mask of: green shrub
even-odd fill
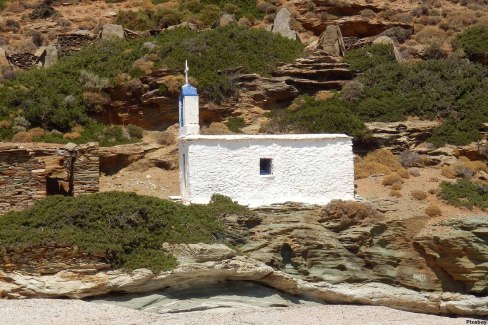
[[[161,251],[161,245],[166,242],[171,243],[211,243],[224,234],[224,227],[221,218],[227,214],[253,214],[247,208],[240,206],[225,198],[218,196],[208,205],[192,205],[188,206],[156,198],[121,192],[107,192],[74,197],[52,196],[37,202],[32,208],[19,212],[10,212],[0,218],[0,254],[11,248],[21,249],[43,245],[76,245],[85,253],[104,256],[113,267],[127,269],[148,268],[156,272],[176,267],[176,260],[167,252]]]
[[[488,183],[476,184],[470,181],[462,179],[464,180],[459,180],[455,183],[443,182],[440,185],[440,194],[443,199],[447,201],[451,204],[455,206],[462,206],[470,208],[474,206],[478,207],[484,210],[488,208]]]
[[[484,58],[486,60],[488,57],[488,26],[477,26],[475,27],[467,28],[461,33],[457,35],[456,41],[461,47],[469,58],[473,60],[476,60]]]
[[[243,118],[239,117],[232,117],[228,119],[226,123],[225,123],[229,130],[235,133],[242,133],[241,129],[245,126],[245,122]]]
[[[132,139],[141,139],[143,136],[143,128],[140,127],[135,125],[130,124],[126,127],[127,131]]]
[[[377,44],[362,48],[349,51],[347,51],[344,57],[344,61],[349,64],[351,69],[356,71],[363,72],[367,70],[376,66],[380,66],[386,63],[395,62],[395,58],[392,46],[388,45],[381,44]]]
[[[8,1],[9,0],[0,0],[0,10],[3,10],[5,8]]]
[[[319,101],[309,96],[300,96],[287,110],[274,110],[271,115],[272,121],[270,127],[270,131],[283,132],[310,133],[344,133],[354,137],[359,141],[368,137],[369,133],[364,123],[358,117],[354,115],[349,106],[344,102],[336,98],[323,101]]]
[[[152,16],[152,11],[147,10],[131,11],[133,10],[126,11],[120,10],[117,15],[116,19],[116,23],[119,24],[128,29],[136,31],[145,31],[150,29],[155,28],[155,21],[149,16]]]
[[[257,0],[202,0],[201,3],[207,5],[211,4],[216,5],[227,12],[232,11],[229,13],[237,13],[237,19],[245,16],[249,16],[261,19],[264,15],[257,8]],[[239,8],[239,12],[231,12],[235,10],[235,7]],[[229,5],[234,5],[233,9],[231,10]]]

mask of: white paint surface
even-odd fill
[[[253,207],[278,203],[295,202],[314,204],[326,204],[333,199],[354,200],[354,171],[351,139],[345,135],[325,134],[301,134],[299,135],[190,135],[179,138],[180,154],[180,182],[183,201],[194,203],[208,203],[212,195],[216,193],[228,196],[242,204]],[[260,175],[259,158],[272,158],[272,175]]]

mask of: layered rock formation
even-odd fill
[[[434,128],[440,125],[440,122],[436,121],[421,121],[411,120],[413,121],[391,122],[376,122],[366,123],[368,130],[371,131],[372,137],[367,143],[359,144],[354,149],[359,153],[367,152],[375,148],[385,148],[389,149],[395,153],[401,152],[405,150],[410,150],[415,148],[426,141],[430,136]]]
[[[423,228],[426,221],[423,216],[400,220],[382,215],[376,219],[353,222],[348,225],[339,227],[341,219],[322,219],[320,209],[293,205],[285,208],[261,209],[258,214],[262,219],[259,225],[249,230],[248,242],[240,248],[246,254],[255,259],[307,281],[325,281],[332,284],[379,282],[424,291],[444,291],[466,293],[481,293],[488,289],[485,278],[488,273],[484,264],[488,250],[488,243],[484,237],[485,221],[483,217],[468,219],[462,217],[424,229],[421,234],[416,234]],[[434,228],[443,228],[443,236]]]
[[[422,293],[404,288],[398,288],[379,283],[355,284],[332,284],[325,282],[313,283],[297,279],[262,263],[237,255],[235,251],[223,245],[169,245],[164,248],[175,251],[180,264],[175,270],[157,275],[146,269],[141,269],[128,273],[120,271],[81,272],[74,269],[50,275],[29,274],[19,271],[0,271],[0,297],[7,298],[34,297],[68,297],[77,298],[93,296],[113,292],[139,293],[165,289],[158,294],[172,294],[175,290],[225,281],[255,281],[294,295],[301,295],[331,303],[348,303],[382,305],[405,310],[438,314],[449,314],[479,316],[488,314],[488,298],[479,298],[467,295],[434,293]]]

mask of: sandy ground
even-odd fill
[[[90,303],[78,300],[31,299],[27,300],[0,300],[0,325],[46,325],[119,324],[123,325],[154,324],[302,324],[346,324],[350,325],[383,324],[467,324],[468,318],[453,318],[413,313],[401,311],[384,307],[370,306],[336,305],[326,305],[314,307],[247,309],[211,312],[196,312],[158,315],[111,305]]]

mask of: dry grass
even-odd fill
[[[201,130],[201,134],[207,135],[226,134],[232,134],[232,133],[224,123],[218,122],[212,122],[208,127],[204,126]]]
[[[28,131],[32,138],[40,137],[44,135],[46,133],[44,129],[40,128],[33,128]]]
[[[12,121],[5,120],[1,120],[0,123],[0,128],[10,128],[12,123],[10,122]]]
[[[461,156],[455,164],[448,166],[443,166],[441,169],[441,174],[446,177],[450,179],[454,179],[458,177],[469,178],[475,173],[481,171],[488,172],[488,167],[486,163],[482,161],[476,160],[478,161],[470,161],[468,157]]]
[[[432,217],[441,216],[442,214],[442,212],[440,208],[436,205],[431,204],[425,208],[425,212],[428,216]]]
[[[385,186],[390,186],[394,184],[403,184],[403,180],[397,173],[393,173],[393,174],[388,175],[383,178],[381,183]]]
[[[20,131],[13,136],[12,142],[16,142],[23,143],[32,142],[32,136],[29,132],[25,131]]]
[[[402,197],[402,195],[400,191],[396,190],[392,190],[389,192],[389,196],[393,197],[398,198]]]
[[[71,133],[66,133],[63,135],[63,139],[75,140],[76,139],[80,137],[81,135],[80,133],[76,132],[69,132]]]
[[[142,58],[140,59],[139,59],[134,62],[132,67],[135,69],[139,70],[145,74],[149,74],[153,71],[154,63],[154,62]]]
[[[368,221],[378,220],[382,216],[380,212],[370,205],[368,204],[351,201],[334,200],[322,209],[322,214],[318,222],[327,222],[327,227],[336,231],[341,231],[353,225]]]
[[[411,192],[411,197],[415,199],[415,200],[422,201],[426,199],[427,197],[427,193],[423,191],[418,190],[414,190],[412,191]]]
[[[398,191],[402,189],[402,187],[401,183],[395,183],[391,185],[391,189],[394,190]]]
[[[401,165],[398,159],[390,150],[386,149],[378,149],[368,154],[363,158],[356,159],[355,164],[355,175],[356,179],[365,178],[374,175],[383,174],[387,175],[392,173],[396,173],[404,178],[409,178],[409,174],[407,170]]]

